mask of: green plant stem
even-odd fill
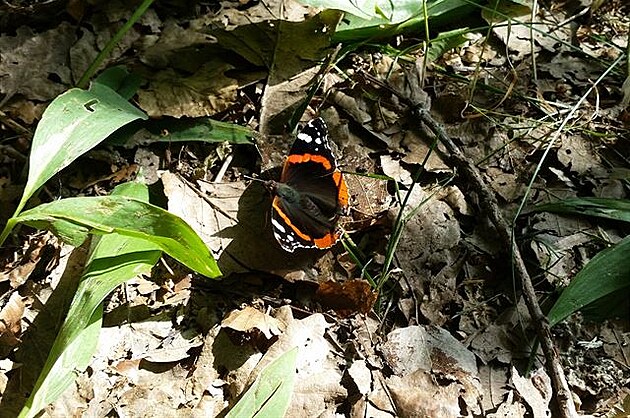
[[[6,239],[12,231],[15,226],[17,223],[14,217],[11,217],[7,222],[1,234],[0,235],[0,246],[1,248]]]
[[[18,216],[26,204],[28,197],[24,194],[15,211],[13,215],[7,222],[0,236],[0,246],[1,248],[6,239],[10,234],[18,222],[17,219]]]
[[[130,18],[118,31],[110,40],[88,67],[77,84],[77,87],[85,89],[89,81],[95,73],[107,56],[109,56],[114,47],[120,42],[125,35],[146,11],[153,2],[155,0],[144,0],[140,6],[136,9]]]

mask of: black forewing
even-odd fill
[[[301,156],[308,154],[324,160],[331,165],[327,169],[322,162],[311,161],[296,163],[288,163],[284,169],[281,181],[299,194],[299,203],[280,199],[281,209],[301,232],[313,238],[320,238],[328,234],[334,229],[339,214],[338,199],[338,188],[334,181],[332,174],[336,168],[336,162],[328,141],[327,127],[322,119],[317,118],[308,122],[298,135],[289,154]]]
[[[306,155],[304,154],[318,155],[331,162],[332,166],[331,170],[336,169],[336,161],[328,140],[328,130],[324,121],[320,118],[315,118],[307,123],[301,130],[293,144],[289,153],[291,155]]]
[[[308,162],[294,165],[287,171],[287,176],[285,183],[299,194],[299,204],[283,204],[283,209],[301,231],[315,238],[323,237],[334,228],[338,215],[338,201],[337,197],[338,191],[330,170],[325,170],[321,164]]]

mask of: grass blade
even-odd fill
[[[630,222],[630,200],[605,198],[585,197],[583,198],[573,198],[555,202],[538,205],[531,209],[532,212],[541,212],[543,211],[564,214],[574,214],[591,216],[619,221]]]
[[[602,251],[590,260],[562,292],[559,298],[549,312],[547,316],[551,327],[586,306],[613,293],[627,290],[622,289],[630,287],[630,247],[630,235],[614,246]]]

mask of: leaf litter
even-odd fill
[[[226,281],[208,286],[165,257],[150,277],[129,281],[109,298],[98,350],[89,368],[44,414],[50,416],[72,415],[79,410],[86,416],[127,415],[151,416],[218,415],[233,405],[265,366],[295,346],[299,347],[296,384],[286,416],[550,416],[551,385],[540,362],[529,376],[521,368],[532,353],[533,328],[522,298],[515,293],[510,272],[488,222],[474,208],[475,193],[462,183],[443,185],[454,169],[440,153],[430,154],[425,176],[415,187],[405,211],[417,210],[403,231],[390,284],[377,295],[359,278],[363,270],[338,249],[325,255],[290,257],[275,248],[268,226],[269,197],[257,181],[246,185],[240,176],[257,173],[257,167],[237,160],[251,153],[244,144],[232,152],[236,159],[221,182],[212,184],[194,175],[196,160],[212,159],[211,150],[193,146],[142,144],[158,157],[152,160],[170,211],[185,219],[217,257]],[[321,70],[327,33],[317,32],[320,41],[309,44],[310,30],[293,39],[292,31],[320,27],[325,18],[294,3],[284,9],[274,2],[240,9],[230,7],[192,19],[172,19],[153,9],[118,47],[111,61],[138,51],[138,72],[148,80],[138,93],[138,105],[152,117],[197,117],[210,115],[251,126],[266,134],[260,146],[269,167],[278,166],[292,138],[273,137],[307,95],[306,88]],[[565,112],[603,70],[568,47],[574,36],[592,56],[615,56],[617,49],[600,45],[589,35],[609,31],[602,16],[609,14],[616,31],[628,31],[627,18],[608,5],[573,34],[566,25],[553,26],[553,38],[537,33],[532,41],[532,31],[492,28],[503,47],[489,46],[482,35],[435,63],[470,78],[481,71],[490,88],[512,89],[520,95],[497,95],[489,89],[476,89],[472,108],[468,89],[442,73],[432,75],[432,109],[487,179],[506,213],[513,215],[556,122],[531,117]],[[334,105],[323,110],[354,192],[353,239],[371,258],[371,272],[383,263],[384,243],[397,213],[396,198],[385,180],[353,175],[380,171],[408,187],[432,140],[414,131],[404,117],[404,107],[389,90],[364,82],[371,76],[402,92],[416,83],[407,66],[380,53],[354,52],[335,70],[327,73],[313,106]],[[6,346],[0,371],[4,409],[14,412],[20,403],[19,380],[29,381],[27,365],[40,363],[32,352],[44,349],[58,324],[45,322],[65,311],[46,301],[68,285],[61,278],[72,249],[47,235],[29,235],[3,266],[0,279],[4,286],[0,335]],[[0,91],[9,116],[29,125],[40,116],[32,109],[67,89],[128,12],[120,3],[88,16],[92,25],[81,26],[79,38],[68,22],[40,31],[24,27],[1,37]],[[577,114],[552,150],[547,167],[533,186],[533,202],[549,202],[554,197],[574,197],[593,190],[600,197],[628,197],[622,179],[610,176],[624,145],[592,135],[610,124],[615,132],[628,132],[615,121],[624,93],[617,79]],[[555,335],[580,412],[603,414],[628,397],[628,328],[622,321],[593,325],[580,316],[557,328]],[[541,292],[563,285],[592,257],[598,241],[619,242],[624,232],[615,226],[544,212],[517,224],[538,267]],[[73,195],[72,180],[91,167],[89,161],[77,161],[74,172],[61,173],[58,194]],[[540,24],[572,18],[575,12],[559,7],[539,12]],[[3,153],[0,176],[10,188],[19,180]],[[511,80],[504,68],[507,59],[519,75]],[[487,119],[476,118],[479,105],[491,110]],[[250,51],[263,38],[274,48]],[[88,181],[82,193],[98,193],[100,189]],[[1,187],[3,205],[16,200]],[[527,89],[536,90],[537,100],[522,96]],[[535,69],[528,60],[534,52],[540,59]],[[227,42],[238,33],[245,43]],[[374,316],[372,306],[389,315]],[[618,35],[611,42],[623,46]]]

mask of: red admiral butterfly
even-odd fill
[[[297,248],[328,248],[335,244],[340,235],[336,227],[338,219],[348,206],[348,191],[341,172],[337,168],[336,160],[329,145],[327,127],[320,117],[308,122],[297,136],[285,162],[279,183],[272,180],[266,183],[274,195],[273,201],[271,221],[275,238],[284,250],[292,252]]]

